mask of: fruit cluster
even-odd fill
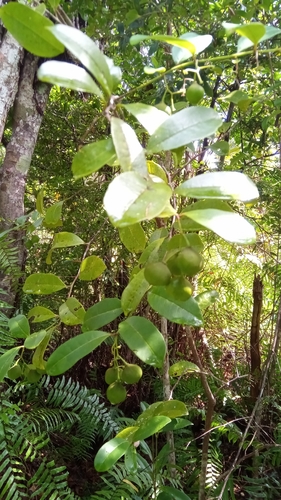
[[[117,365],[107,369],[105,375],[105,380],[109,387],[107,388],[106,395],[111,404],[117,404],[123,402],[126,398],[127,392],[124,383],[129,384],[133,384],[138,382],[142,376],[142,368],[135,364],[124,363],[126,364],[122,366]]]
[[[148,283],[154,286],[164,286],[168,294],[174,299],[180,301],[188,300],[192,296],[193,289],[192,285],[188,279],[196,275],[203,268],[203,257],[196,249],[190,246],[179,247],[173,248],[173,239],[172,237],[170,248],[166,254],[165,258],[165,262],[154,262],[146,264],[144,271],[144,276]],[[176,235],[175,239],[181,235]]]

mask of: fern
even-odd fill
[[[22,274],[18,261],[18,245],[16,240],[12,237],[10,232],[10,234],[6,235],[0,239],[0,273],[1,275],[9,278],[13,287],[15,287],[18,283],[19,278]]]

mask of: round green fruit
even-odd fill
[[[107,388],[106,394],[107,398],[111,404],[118,404],[122,402],[126,399],[126,395],[127,395],[125,387],[118,381],[117,381],[113,383]]]
[[[151,263],[146,266],[144,270],[144,276],[148,283],[154,286],[164,286],[169,284],[172,278],[171,273],[167,265],[162,262],[154,262],[156,263]]]
[[[12,380],[16,380],[18,378],[22,375],[22,371],[20,365],[16,364],[8,370],[7,376]]]
[[[133,384],[138,382],[142,376],[142,368],[135,364],[127,364],[122,371],[121,380],[128,384]]]
[[[186,93],[186,98],[189,103],[193,105],[196,105],[203,99],[204,95],[204,88],[196,82],[194,82],[187,88]]]
[[[105,373],[105,382],[109,385],[120,379],[121,371],[122,371],[121,369],[116,367],[111,367],[113,368],[108,368]]]
[[[31,383],[35,383],[39,381],[41,379],[42,375],[43,374],[38,373],[36,369],[28,369],[25,374],[25,377],[27,381]]]
[[[168,285],[167,290],[168,294],[174,299],[180,301],[184,301],[188,300],[191,296],[193,291],[193,288],[190,282],[185,278],[181,276],[181,277],[176,278],[178,277],[173,278],[170,284]]]
[[[181,271],[182,275],[191,277],[195,275],[202,269],[203,265],[203,258],[200,253],[193,248],[186,248],[181,250],[177,256],[177,264]]]

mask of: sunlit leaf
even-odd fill
[[[203,51],[211,44],[212,40],[212,35],[199,35],[194,32],[190,32],[184,34],[180,36],[180,39],[187,40],[193,44],[195,48],[195,55]],[[192,57],[193,56],[193,52],[187,49],[176,47],[172,47],[172,56],[176,65]]]
[[[63,204],[63,200],[54,204],[47,209],[45,214],[44,223],[45,227],[52,229],[62,225],[61,216]]]
[[[134,103],[130,104],[123,104],[123,107],[133,115],[141,124],[148,132],[150,135],[154,133],[159,126],[167,120],[168,116],[166,112],[160,110],[153,106],[147,104],[141,103]]]
[[[212,304],[216,302],[219,298],[219,293],[215,290],[208,290],[210,291],[205,291],[196,296],[195,299],[197,302],[201,310],[203,310],[210,306]]]
[[[80,280],[89,281],[93,280],[97,278],[103,273],[106,268],[106,266],[104,262],[100,257],[96,256],[89,256],[82,261],[80,267],[80,271],[79,278]]]
[[[135,132],[132,127],[122,120],[113,116],[111,119],[111,133],[117,156],[122,172],[127,172],[132,171],[136,172],[145,178],[147,175],[147,171],[146,160],[143,148],[138,140]]]
[[[134,225],[123,227],[125,228],[119,228],[119,235],[122,242],[127,249],[131,252],[135,253],[139,253],[143,251],[145,247],[146,243],[146,236],[144,231],[140,224],[134,224]]]
[[[200,370],[197,365],[191,362],[183,360],[181,360],[169,367],[169,375],[172,377],[178,377],[183,375],[187,373],[191,373],[200,371]]]
[[[28,349],[34,349],[43,341],[47,334],[47,331],[45,330],[41,330],[32,334],[26,338],[24,343],[24,347]]]
[[[59,308],[59,316],[61,320],[64,324],[72,326],[82,324],[85,315],[85,311],[83,306],[77,299],[73,297],[69,297]]]
[[[151,307],[162,316],[175,323],[193,326],[202,326],[203,321],[201,312],[197,303],[192,297],[186,301],[177,301],[171,298],[169,294],[166,291],[164,287],[152,287],[151,291],[148,294],[148,301]]]
[[[188,50],[193,54],[197,53],[196,52],[196,49],[194,45],[189,40],[181,39],[183,38],[178,38],[167,35],[155,35],[151,36],[145,35],[133,35],[130,39],[130,44],[132,45],[136,45],[145,40],[150,39],[151,39],[164,42],[178,47],[184,48]]]
[[[28,319],[33,318],[31,321],[33,323],[37,323],[42,322],[58,316],[54,313],[54,312],[47,308],[42,306],[36,306],[29,310],[27,317]]]
[[[32,294],[40,295],[50,294],[58,291],[67,287],[60,278],[55,275],[51,273],[37,273],[29,276],[26,280],[23,286],[23,290],[25,293]]]
[[[123,313],[120,299],[116,298],[105,298],[88,309],[85,314],[82,329],[84,332],[100,328],[109,323],[115,319]]]
[[[15,347],[7,351],[2,355],[0,357],[0,382],[2,382],[8,371],[12,365],[13,362],[16,355],[21,348],[22,347]]]
[[[28,320],[24,315],[20,314],[16,316],[9,319],[8,324],[9,329],[12,337],[23,339],[28,337],[30,334],[30,328]]]
[[[102,98],[102,93],[94,81],[85,69],[70,63],[59,61],[47,61],[40,66],[37,73],[39,80],[56,85],[69,88],[74,90],[92,93]]]
[[[0,8],[0,16],[5,26],[17,41],[27,50],[33,54],[40,57],[54,57],[63,52],[64,52],[64,47],[47,28],[53,26],[53,23],[46,17],[45,17],[38,12],[22,3],[10,2]]]
[[[84,241],[79,237],[76,234],[68,232],[61,232],[55,234],[52,246],[52,249],[70,247],[84,244]]]
[[[126,287],[123,292],[121,298],[121,303],[125,316],[136,310],[141,301],[143,297],[150,287],[150,284],[145,280],[144,275],[144,271],[143,269],[136,274]]]
[[[99,472],[104,472],[110,469],[126,452],[130,445],[130,442],[124,439],[115,437],[103,445],[99,450],[95,457],[94,463],[95,469]]]

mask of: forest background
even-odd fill
[[[51,0],[47,3],[0,3],[0,126],[2,141],[0,148],[0,268],[2,309],[0,339],[0,499],[131,499],[186,500],[190,499],[281,498],[280,364],[278,355],[281,331],[280,273],[279,269],[281,140],[280,121],[280,3],[267,1],[182,2],[178,1],[66,2]],[[134,365],[132,378],[126,379],[125,371]],[[191,271],[191,253],[196,262]]]

